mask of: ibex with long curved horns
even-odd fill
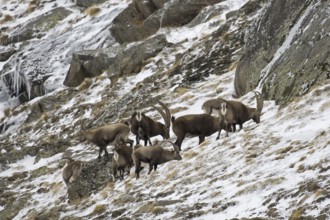
[[[258,92],[253,92],[255,93],[256,101],[256,108],[252,108],[248,107],[242,103],[241,102],[233,101],[225,101],[221,103],[221,107],[219,111],[219,115],[222,115],[225,127],[227,131],[226,136],[228,136],[228,128],[232,128],[235,133],[236,129],[236,125],[237,123],[240,127],[241,130],[243,127],[243,123],[251,119],[258,124],[260,121],[261,112],[263,107],[263,100],[262,95]],[[221,127],[218,134],[218,138],[220,135],[221,131]]]
[[[131,131],[135,136],[136,134],[136,144],[139,144],[140,139],[144,140],[145,142],[145,147],[149,141],[149,145],[152,145],[150,138],[155,136],[160,135],[165,139],[169,139],[170,135],[169,132],[171,120],[171,116],[170,111],[165,104],[159,101],[158,102],[162,107],[165,111],[163,113],[162,109],[156,106],[151,106],[155,109],[160,113],[164,120],[165,124],[155,121],[141,112],[137,111],[132,115],[130,121],[131,127]]]

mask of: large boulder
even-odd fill
[[[323,83],[330,68],[330,59],[328,55],[330,46],[330,36],[326,33],[330,33],[330,19],[328,15],[330,11],[326,1],[322,1],[318,3],[310,1],[288,0],[281,0],[277,1],[272,1],[266,9],[261,17],[251,28],[247,34],[246,39],[246,48],[235,74],[235,88],[238,95],[242,95],[254,89],[259,85],[266,99],[275,99],[278,103],[283,104],[291,100],[293,97],[305,94],[313,84]]]
[[[197,16],[204,7],[221,2],[222,0],[212,0],[208,1],[192,0],[173,0],[153,1],[135,0],[128,7],[115,18],[110,29],[112,36],[120,43],[139,41],[144,39],[156,33],[160,27],[173,26],[179,26],[187,24]]]
[[[101,188],[106,186],[110,182],[114,182],[113,169],[113,164],[112,162],[113,154],[109,154],[108,156],[104,156],[100,159],[96,159],[84,163],[83,167],[79,176],[77,179],[67,186],[67,188],[69,203],[79,201],[83,198],[88,197],[92,193],[99,191]]]
[[[114,77],[116,78],[134,73],[139,72],[148,58],[156,56],[167,44],[167,41],[165,35],[159,35],[138,43],[126,46],[116,46],[109,48],[90,51],[83,51],[74,53],[69,71],[64,81],[64,85],[71,87],[74,87],[80,85],[86,77],[93,77],[101,74],[105,71],[109,73],[109,78]]]

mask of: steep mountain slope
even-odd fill
[[[216,97],[231,99],[236,96],[234,85],[236,67],[244,49],[244,35],[247,27],[252,24],[266,5],[259,1],[229,0],[204,8],[190,24],[185,26],[160,28],[156,34],[165,34],[168,44],[157,55],[146,60],[139,71],[118,78],[115,83],[109,79],[106,71],[97,77],[85,79],[80,86],[68,88],[61,85],[70,64],[70,54],[83,49],[105,48],[114,43],[106,29],[111,20],[128,5],[118,1],[108,1],[99,5],[101,13],[92,18],[81,14],[79,10],[72,2],[63,0],[56,3],[72,11],[71,18],[79,20],[71,27],[66,19],[39,40],[35,40],[41,52],[49,42],[48,35],[64,41],[57,41],[55,55],[48,56],[51,76],[45,81],[46,94],[5,111],[1,126],[3,131],[0,137],[0,194],[0,219],[304,219],[328,219],[330,211],[330,137],[329,131],[330,81],[324,81],[322,86],[315,87],[306,95],[296,98],[281,108],[271,100],[266,100],[260,125],[251,121],[244,124],[244,129],[227,137],[222,134],[219,141],[215,140],[216,134],[206,138],[205,142],[198,146],[198,138],[186,138],[183,143],[182,161],[172,161],[159,167],[157,171],[149,175],[143,169],[140,180],[136,180],[132,169],[130,175],[122,181],[110,182],[101,189],[93,191],[92,195],[75,203],[68,203],[67,189],[62,179],[61,171],[65,163],[61,158],[65,155],[87,162],[97,158],[97,148],[91,144],[79,142],[79,131],[83,125],[93,127],[128,119],[136,107],[145,110],[149,116],[160,120],[160,115],[149,107],[159,99],[166,103],[175,117],[190,113],[202,113],[201,106],[205,100]],[[254,94],[250,92],[238,99],[249,106],[255,106]],[[31,41],[23,50],[23,54],[34,54]],[[15,61],[15,57],[5,63],[1,63],[2,68]],[[54,2],[45,0],[44,8],[50,7]],[[175,141],[175,136],[171,131],[171,140]],[[16,10],[22,7],[16,1]],[[9,2],[5,1],[6,7],[11,7]]]

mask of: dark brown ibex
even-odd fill
[[[152,119],[144,114],[138,111],[134,112],[130,120],[131,127],[131,131],[135,136],[136,134],[136,144],[139,144],[140,140],[141,139],[145,141],[145,145],[146,147],[149,141],[149,145],[152,145],[150,138],[155,136],[160,135],[165,139],[169,139],[170,135],[169,132],[171,120],[171,116],[170,111],[166,106],[165,104],[159,101],[158,103],[161,105],[165,112],[164,113],[160,107],[154,106],[152,107],[155,109],[160,113],[164,120],[165,124],[165,125]]]
[[[105,156],[107,156],[108,152],[106,148],[108,144],[113,143],[116,137],[120,137],[124,138],[126,142],[131,144],[129,145],[133,146],[134,141],[129,139],[128,136],[130,132],[130,128],[127,124],[123,123],[115,123],[117,124],[113,124],[101,127],[95,129],[91,129],[84,131],[82,131],[81,141],[85,141],[86,139],[90,142],[98,146],[99,148],[99,153],[98,158],[101,158],[101,155],[103,151],[105,152]]]
[[[76,180],[77,180],[80,175],[82,169],[84,164],[82,161],[76,161],[69,157],[65,157],[62,159],[67,159],[68,161],[63,169],[62,174],[63,179],[67,186],[68,186]]]
[[[194,137],[197,136],[199,137],[199,144],[200,144],[204,141],[206,136],[209,136],[215,133],[221,129],[223,129],[224,123],[223,125],[223,120],[219,120],[219,117],[214,117],[208,114],[191,114],[187,115],[181,116],[176,119],[172,116],[172,129],[175,134],[176,134],[177,138],[176,142],[175,143],[179,148],[181,151],[181,146],[183,141],[187,134]]]
[[[133,162],[132,155],[133,150],[132,147],[128,146],[127,145],[125,139],[121,137],[117,137],[115,141],[115,145],[114,149],[117,154],[118,155],[114,156],[114,177],[117,178],[118,178],[117,172],[118,173],[119,171],[119,178],[123,179],[124,177],[124,173],[126,167],[128,170],[128,175],[129,175],[131,167],[133,166]]]
[[[202,111],[203,109],[205,113],[211,115],[213,110],[220,110],[221,106],[221,103],[225,101],[225,100],[221,98],[217,98],[215,99],[211,99],[204,102],[202,106]]]
[[[165,163],[172,160],[182,160],[182,158],[180,154],[178,146],[177,146],[171,142],[170,142],[173,146],[174,147],[174,151],[165,150],[165,149],[158,145],[153,146],[149,146],[136,148],[133,152],[132,156],[135,166],[135,171],[137,180],[139,178],[139,174],[141,170],[141,162],[148,163],[149,163],[149,170],[148,174],[150,174],[152,170],[156,171],[158,165]]]
[[[256,101],[256,108],[252,108],[248,107],[242,103],[241,102],[233,101],[228,101],[222,102],[221,107],[219,111],[219,116],[221,113],[225,127],[228,130],[228,128],[232,128],[235,133],[236,129],[236,125],[237,123],[240,127],[241,130],[243,127],[243,123],[251,119],[258,124],[260,121],[261,112],[263,107],[263,99],[260,93],[258,92],[253,92],[255,93]],[[220,137],[221,129],[223,129],[224,128],[220,128],[218,135]],[[228,132],[227,130],[226,135],[227,136],[228,136]]]

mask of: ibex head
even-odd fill
[[[165,104],[160,101],[157,102],[161,105],[165,112],[162,111],[162,109],[156,106],[151,106],[155,109],[160,113],[164,120],[165,124],[163,132],[163,135],[164,139],[169,139],[170,137],[170,130],[171,120],[171,116],[170,111]]]
[[[263,106],[263,100],[262,95],[258,92],[254,91],[256,99],[256,108],[252,117],[253,121],[257,123],[257,124],[260,123],[260,118]]]

